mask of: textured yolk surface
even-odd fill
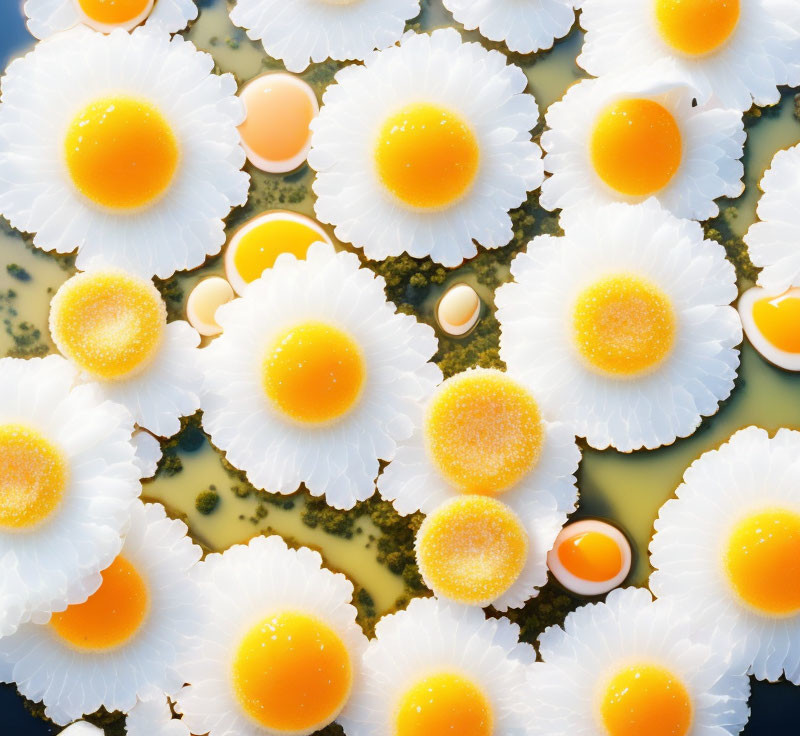
[[[592,133],[590,145],[593,166],[598,176],[611,188],[622,194],[630,196],[643,196],[656,193],[668,184],[679,168],[682,157],[682,141],[680,131],[673,115],[659,103],[648,99],[624,99],[611,104],[598,116]]]
[[[245,233],[239,240],[233,259],[236,270],[245,282],[249,283],[261,276],[264,270],[273,266],[278,256],[284,252],[292,254],[299,259],[304,259],[310,245],[323,239],[316,230],[300,222],[288,220],[268,220]]]
[[[452,673],[440,673],[422,679],[405,692],[400,702],[396,715],[394,736],[491,736],[493,717],[491,706],[486,696],[479,687],[463,676]]]
[[[66,488],[68,472],[67,460],[61,451],[39,432],[21,424],[0,424],[0,529],[11,530],[22,530],[35,526],[49,517],[59,505]]]
[[[69,606],[65,611],[53,614],[50,624],[59,636],[74,647],[83,650],[109,650],[123,645],[135,635],[145,620],[149,605],[149,596],[146,583],[133,564],[121,555],[102,573],[101,587],[84,603]]]
[[[352,682],[352,666],[348,650],[339,635],[323,621],[302,613],[286,612],[267,619],[250,630],[240,644],[233,665],[233,683],[240,703],[249,716],[265,728],[288,732],[301,731],[323,726],[335,718],[350,693]]]
[[[90,104],[79,113],[69,126],[65,141],[66,164],[75,187],[85,196],[96,204],[112,209],[130,209],[143,207],[153,203],[166,191],[172,181],[178,166],[179,152],[177,140],[169,124],[156,107],[145,101],[124,97],[103,98]]]
[[[79,6],[88,17],[98,23],[107,25],[124,24],[134,20],[144,12],[149,4],[149,0],[78,0]]]
[[[125,378],[139,371],[153,358],[161,343],[166,322],[166,311],[163,301],[152,284],[141,279],[118,272],[88,272],[74,277],[61,288],[52,303],[51,326],[53,337],[60,350],[86,371],[101,379],[108,380]]]
[[[463,196],[473,183],[478,170],[480,154],[477,138],[466,122],[457,114],[444,108],[429,104],[414,104],[387,119],[380,131],[375,155],[379,177],[387,189],[401,201],[413,207],[432,209],[448,206]]]
[[[444,477],[457,488],[470,493],[494,493],[506,490],[526,474],[538,460],[544,440],[544,432],[537,404],[528,391],[503,373],[495,372],[478,372],[457,377],[446,382],[431,402],[426,417],[426,437],[429,454]]]
[[[512,585],[522,570],[528,554],[528,537],[517,516],[504,504],[487,496],[463,496],[429,514],[420,531],[417,542],[418,563],[424,575],[437,593],[462,603],[475,604],[496,599]]]
[[[269,350],[263,364],[263,379],[266,394],[285,415],[300,422],[321,423],[339,418],[352,409],[360,397],[366,377],[366,368],[360,347],[350,335],[333,326],[318,322],[307,322],[292,328],[283,334]]]
[[[599,372],[614,376],[633,376],[642,374],[655,368],[668,356],[674,346],[676,331],[676,317],[669,297],[655,285],[638,276],[622,274],[603,278],[587,288],[580,294],[574,306],[573,319],[574,334],[579,352],[591,367]]]
[[[740,0],[655,0],[655,10],[658,29],[665,42],[679,52],[689,55],[702,55],[714,52],[724,45],[733,34],[738,24],[740,16]]]
[[[796,296],[787,296],[783,297],[760,299],[753,304],[752,313],[755,324],[765,339],[775,347],[786,352],[795,353],[800,353],[800,299]]]
[[[612,579],[620,572],[623,562],[622,554],[616,541],[605,534],[589,531],[578,534],[562,543],[559,547],[557,553],[560,561],[567,571],[579,579],[594,582],[602,582]]]
[[[736,526],[729,539],[725,561],[730,582],[742,601],[763,614],[779,616],[795,615],[800,611],[800,514],[785,509],[770,509],[747,517]]]

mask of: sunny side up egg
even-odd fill
[[[791,371],[800,371],[800,288],[793,288],[780,295],[775,295],[759,287],[752,287],[739,298],[738,309],[746,336],[759,353],[768,361],[781,368]]]
[[[118,27],[129,30],[138,25],[148,17],[153,9],[155,0],[74,0],[81,20],[96,30],[103,31],[108,31]]]

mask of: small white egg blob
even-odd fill
[[[480,317],[482,304],[479,296],[471,286],[465,283],[459,283],[448,289],[438,302],[436,313],[437,323],[444,332],[451,336],[461,337],[469,333],[476,325]]]
[[[78,721],[69,726],[61,732],[61,736],[101,736],[104,734],[103,730],[85,721]]]
[[[186,308],[187,318],[190,324],[203,336],[214,336],[222,333],[222,329],[215,319],[215,315],[218,308],[235,298],[235,293],[228,281],[220,277],[210,277],[198,283],[188,297]]]
[[[777,295],[760,287],[752,287],[739,298],[738,309],[745,333],[750,342],[763,358],[776,366],[791,371],[800,371],[800,288],[796,287]]]

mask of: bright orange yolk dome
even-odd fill
[[[151,0],[78,0],[78,4],[87,17],[98,23],[106,25],[126,24],[138,18],[147,10]]]
[[[666,43],[679,52],[689,55],[702,55],[714,52],[726,43],[736,30],[740,17],[740,0],[655,0],[655,11],[658,30]]]
[[[800,297],[793,295],[787,295],[779,298],[770,297],[757,300],[753,305],[752,310],[753,319],[758,329],[766,340],[775,347],[788,353],[800,353]]]
[[[110,650],[121,646],[134,637],[144,623],[149,607],[149,594],[145,580],[130,561],[120,555],[102,574],[101,587],[84,603],[69,606],[65,611],[53,614],[50,625],[61,638],[77,649],[95,651]]]
[[[618,544],[615,540],[605,534],[594,531],[587,531],[576,535],[566,540],[559,545],[557,552],[558,558],[566,570],[579,579],[594,582],[602,582],[610,580],[620,573],[623,563],[623,556]]]
[[[410,105],[387,119],[380,130],[375,153],[378,175],[387,190],[404,203],[413,207],[428,209],[442,208],[452,204],[466,194],[477,174],[480,156],[478,140],[469,125],[457,113],[432,104],[421,103]]]
[[[321,727],[332,721],[338,714],[350,693],[353,675],[350,655],[340,636],[325,622],[304,613],[285,612],[268,618],[247,633],[236,651],[232,672],[235,691],[240,704],[251,718],[265,728],[288,732],[302,731]]]
[[[591,136],[590,147],[592,164],[598,176],[610,187],[621,194],[638,197],[657,193],[669,184],[682,162],[682,137],[675,119],[669,111],[659,103],[648,99],[623,99],[611,104],[597,116]]]
[[[84,108],[69,125],[65,140],[65,151],[67,170],[77,190],[94,203],[108,209],[127,210],[150,206],[167,190],[177,171],[179,156],[178,142],[170,125],[158,109],[147,101],[124,97],[108,97],[93,102]]]

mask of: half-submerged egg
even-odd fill
[[[752,287],[739,298],[738,308],[746,336],[759,353],[768,361],[781,368],[791,371],[800,371],[800,288],[795,287],[777,296],[760,287]]]
[[[436,308],[436,319],[441,329],[450,336],[458,337],[465,336],[475,327],[480,318],[482,302],[476,291],[469,285],[465,283],[460,283],[451,287],[440,299]]]
[[[217,309],[224,304],[232,300],[235,296],[233,289],[228,281],[220,277],[210,277],[198,283],[189,295],[186,306],[187,320],[202,336],[214,336],[222,332],[222,328],[216,321],[215,317]]]

